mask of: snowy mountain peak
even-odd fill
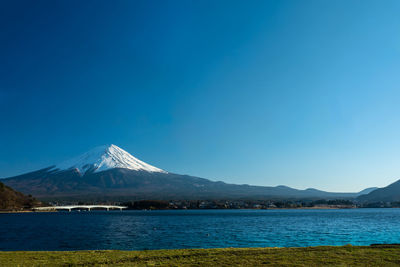
[[[101,172],[109,169],[118,168],[122,168],[141,171],[158,172],[167,173],[163,170],[150,165],[134,157],[126,151],[115,145],[111,144],[97,147],[77,157],[59,164],[54,167],[60,170],[77,169],[82,175],[87,171]]]

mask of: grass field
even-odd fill
[[[258,266],[263,265],[280,266],[284,265],[297,266],[400,266],[400,246],[385,245],[367,247],[353,246],[331,247],[326,246],[299,248],[237,248],[215,249],[194,249],[139,251],[81,251],[59,252],[27,252],[23,251],[13,252],[0,252],[0,266],[230,266],[234,265],[245,266]]]

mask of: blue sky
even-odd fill
[[[314,187],[332,191],[356,191],[371,186],[383,186],[400,179],[400,1],[392,1],[186,1],[50,1],[1,1],[0,9],[0,177],[12,176],[51,165],[79,154],[98,145],[113,143],[152,165],[174,172],[234,183],[262,185],[286,185],[298,188]]]

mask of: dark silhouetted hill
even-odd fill
[[[357,200],[361,202],[399,202],[400,200],[400,180],[397,181],[385,187],[376,189],[369,193],[358,197]]]
[[[35,205],[39,202],[36,200],[31,196],[27,196],[21,193],[16,191],[0,182],[0,210],[16,210],[27,209],[31,208]]]

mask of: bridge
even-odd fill
[[[56,206],[40,207],[32,208],[37,211],[57,210],[67,210],[71,213],[72,209],[86,209],[89,211],[93,209],[105,209],[108,211],[111,209],[118,209],[122,211],[122,209],[126,209],[128,207],[123,206],[107,205],[69,205],[65,206]]]

